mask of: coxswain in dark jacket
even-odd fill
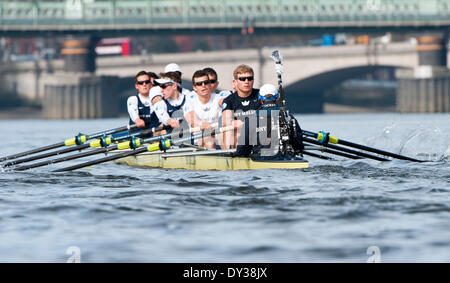
[[[279,155],[280,126],[280,108],[277,102],[280,96],[276,87],[270,84],[266,84],[260,88],[258,96],[260,104],[260,107],[256,113],[257,117],[257,129],[256,127],[257,144],[252,149],[252,157],[261,156],[275,156]],[[300,155],[304,148],[301,129],[298,122],[293,115],[289,115],[288,119],[289,127],[289,142],[296,154]]]

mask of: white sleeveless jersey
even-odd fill
[[[135,121],[138,117],[139,119],[139,112],[138,99],[136,95],[132,95],[134,96],[130,96],[127,100],[127,109],[130,117],[132,121]],[[149,97],[145,97],[139,94],[138,95],[140,100],[144,106],[150,106],[151,113],[155,112],[151,104],[151,98]]]
[[[212,92],[210,99],[207,104],[202,104],[198,98],[197,93],[192,92],[186,97],[186,101],[183,107],[184,114],[186,115],[188,112],[193,111],[200,120],[212,123],[218,122],[219,118],[221,117],[222,111],[221,107],[219,105],[219,100],[222,98],[217,94]]]

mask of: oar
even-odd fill
[[[169,128],[169,126],[163,126],[165,127],[153,128],[134,133],[121,136],[118,137],[104,136],[97,140],[95,140],[87,144],[78,145],[76,146],[63,149],[29,157],[8,162],[1,166],[6,167],[32,161],[45,158],[56,155],[59,155],[75,151],[80,151],[87,148],[105,147],[115,142],[126,139],[139,136],[154,133]]]
[[[311,156],[317,158],[325,160],[333,160],[333,158],[326,156],[314,153],[307,151],[303,150],[305,151],[301,152],[305,155]]]
[[[339,155],[346,157],[350,158],[355,159],[353,155],[376,160],[379,161],[389,161],[391,160],[381,157],[377,156],[363,152],[360,152],[340,146],[332,144],[326,143],[323,144],[316,140],[308,138],[309,137],[303,137],[303,141],[307,142],[312,144],[319,145],[330,148],[336,150],[335,152],[330,152],[328,149],[329,153]],[[347,156],[343,153],[339,154],[336,154],[337,151],[340,151],[348,153],[353,154],[352,157]]]
[[[192,135],[189,137],[178,139],[173,141],[169,138],[171,134],[160,136],[159,142],[153,143],[147,146],[139,148],[135,147],[132,151],[122,153],[95,160],[72,166],[52,171],[53,172],[61,172],[70,171],[106,162],[111,161],[129,156],[136,155],[140,153],[147,152],[151,152],[160,150],[163,151],[170,149],[174,145],[181,144],[185,142],[195,140],[227,131],[233,130],[234,128],[232,125],[227,127],[221,128],[209,131],[202,132],[198,134]],[[155,138],[143,139],[141,143],[149,143],[155,140],[153,139]]]
[[[331,136],[327,133],[323,132],[316,133],[304,130],[301,131],[303,135],[315,138],[322,144],[327,144],[331,143],[335,144],[339,144],[359,149],[386,156],[392,157],[397,159],[418,162],[424,162],[424,161],[400,155],[382,150],[358,144],[337,138],[338,137]]]
[[[14,159],[33,154],[65,146],[80,145],[84,143],[88,140],[100,137],[109,135],[123,131],[130,130],[138,127],[135,125],[129,125],[121,127],[89,135],[79,134],[73,138],[67,139],[65,141],[51,145],[46,146],[35,149],[28,151],[0,158],[0,162],[8,160]]]
[[[343,152],[338,151],[323,147],[319,147],[314,149],[322,152],[340,156],[345,157],[351,159],[362,159],[362,157],[357,155],[354,155]],[[316,141],[315,140],[311,140],[308,138],[303,138],[303,141],[308,144],[318,144],[316,143],[310,141]]]
[[[14,170],[21,171],[29,169],[53,164],[71,160],[88,156],[101,153],[105,153],[112,150],[116,149],[116,146],[107,147],[112,143],[141,136],[145,136],[145,135],[166,129],[171,126],[166,126],[162,127],[148,129],[143,131],[130,134],[113,138],[109,136],[98,140],[93,141],[88,144],[82,145],[79,147],[88,148],[86,147],[94,148],[102,146],[103,148],[91,151],[69,156],[58,158],[59,159],[48,160],[36,163],[30,165],[22,166],[14,168]],[[74,148],[71,151],[79,149],[78,148]]]

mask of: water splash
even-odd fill
[[[446,162],[450,161],[450,144],[447,149],[442,158],[442,161],[446,161]]]
[[[393,122],[382,130],[381,134],[376,137],[370,138],[367,142],[370,146],[387,150],[399,154],[418,158],[429,161],[439,161],[449,156],[450,152],[450,135],[437,126],[430,127],[425,125],[421,125],[413,129],[406,127],[397,127],[397,124]]]
[[[397,127],[396,123],[392,122],[392,123],[383,129],[381,133],[377,136],[367,139],[367,145],[373,147],[383,149],[392,152],[399,153],[403,146],[403,141],[407,138],[407,134],[403,128]]]
[[[414,155],[423,159],[431,161],[437,161],[442,160],[449,145],[449,138],[448,134],[443,132],[440,128],[436,126],[429,128],[421,126],[420,128],[415,130],[405,141],[402,149],[401,150],[402,154],[410,155]]]

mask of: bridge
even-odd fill
[[[0,0],[0,36],[41,36],[70,35],[63,44],[62,53],[64,60],[32,62],[0,66],[0,72],[10,89],[36,100],[42,100],[45,92],[51,88],[52,95],[73,99],[72,94],[86,90],[84,96],[102,101],[98,89],[102,89],[100,76],[119,77],[117,81],[104,80],[107,84],[115,82],[114,95],[133,90],[132,76],[140,70],[162,71],[166,63],[175,62],[181,65],[185,73],[184,79],[188,82],[192,73],[199,68],[211,66],[217,69],[223,90],[229,88],[233,69],[239,64],[244,63],[254,67],[258,86],[263,83],[276,83],[272,63],[268,57],[272,48],[180,54],[163,54],[122,58],[96,58],[92,47],[99,38],[124,35],[219,34],[254,34],[325,33],[344,32],[359,33],[410,32],[420,36],[418,46],[407,43],[385,43],[372,39],[368,45],[353,45],[325,47],[294,47],[281,49],[285,57],[285,88],[288,100],[293,102],[294,111],[322,112],[322,91],[349,78],[373,72],[380,68],[413,68],[419,66],[447,67],[447,45],[450,28],[450,0],[247,0],[183,0],[105,1],[81,0],[51,1],[29,1],[13,2]],[[422,80],[411,73],[404,73],[401,93],[403,97],[418,88],[411,83]],[[433,94],[434,84],[432,75],[428,80],[433,87],[420,86],[421,91],[414,95],[421,98]],[[429,74],[442,74],[450,80],[450,72],[429,69]],[[72,84],[72,80],[78,80],[77,87]],[[99,75],[98,81],[90,80]],[[66,84],[61,86],[60,79]],[[90,83],[79,83],[83,80]],[[46,82],[49,88],[45,90]]]
[[[305,0],[301,1],[289,0],[174,0],[108,1],[67,0],[59,2],[37,1],[20,2],[0,1],[0,36],[26,36],[40,34],[86,34],[105,37],[116,35],[144,33],[187,34],[197,33],[208,34],[240,33],[243,27],[250,27],[255,34],[298,32],[356,32],[404,30],[447,30],[450,26],[450,0]]]
[[[348,79],[361,75],[371,73],[381,68],[413,68],[418,66],[418,53],[415,45],[408,42],[370,45],[333,46],[313,47],[287,47],[279,49],[284,57],[284,74],[283,79],[287,97],[294,111],[322,112],[320,98],[324,90],[332,87]],[[134,87],[133,83],[134,75],[141,70],[153,71],[157,73],[163,71],[165,65],[172,62],[177,62],[183,70],[183,78],[187,87],[194,71],[209,66],[213,67],[218,72],[220,84],[218,88],[229,89],[234,68],[240,64],[247,64],[253,67],[256,76],[255,85],[257,87],[265,83],[277,83],[273,61],[269,58],[272,48],[240,50],[167,54],[159,54],[155,55],[105,58],[97,58],[96,76],[119,76],[120,82],[115,90],[118,93],[133,92]],[[2,72],[10,87],[15,87],[16,91],[33,99],[42,99],[44,92],[44,85],[48,78],[63,73],[63,60],[58,60],[50,61],[26,62],[5,66]]]

